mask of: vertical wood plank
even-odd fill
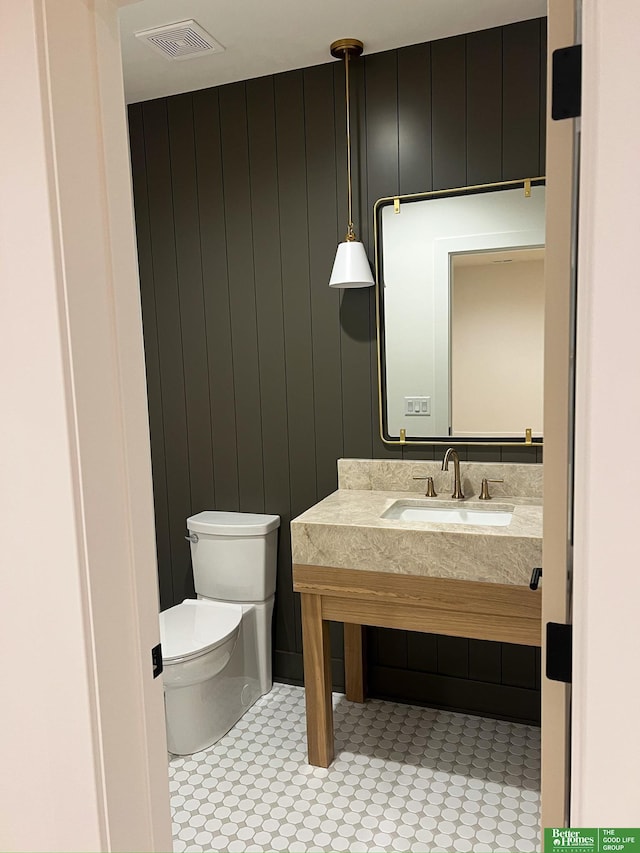
[[[403,669],[407,669],[407,642],[408,632],[404,630],[381,628],[371,629],[377,636],[377,658],[376,662],[379,666],[388,667],[398,667]]]
[[[171,552],[174,600],[179,601],[193,593],[193,581],[188,544],[184,541],[185,521],[191,510],[190,481],[183,360],[183,347],[178,290],[171,171],[167,116],[167,101],[150,101],[143,105],[143,114],[148,185],[149,214],[156,308],[158,344],[164,418],[165,459],[168,505],[168,523]]]
[[[372,386],[370,371],[372,344],[370,337],[370,305],[371,295],[367,289],[344,290],[340,297],[341,365],[341,384],[343,419],[343,455],[348,458],[371,458],[373,454],[373,442],[374,426],[371,415],[372,410],[377,400],[377,385]]]
[[[478,446],[476,447],[469,447],[467,450],[467,461],[480,462],[501,462],[501,450],[499,446]],[[479,489],[478,484],[474,484]]]
[[[181,95],[168,99],[168,118],[178,289],[184,375],[188,450],[191,498],[191,511],[195,513],[214,508],[214,487],[208,368],[208,360],[202,268],[200,251],[201,243],[195,149],[192,95]]]
[[[466,151],[466,41],[464,35],[455,37],[433,42],[431,48],[432,72],[432,140],[433,162],[433,186],[435,190],[467,186]]]
[[[534,676],[536,689],[540,689],[541,685],[542,671],[542,648],[540,647],[535,649],[535,671]]]
[[[290,487],[291,511],[294,516],[309,508],[317,499],[315,456],[316,430],[313,401],[313,363],[311,339],[311,315],[306,170],[304,123],[303,72],[292,72],[275,77],[275,101],[280,245],[283,288],[283,307],[287,397],[287,423],[290,469]]]
[[[218,89],[209,89],[194,93],[193,99],[199,217],[200,221],[202,275],[204,288],[204,305],[209,383],[209,418],[211,425],[215,502],[216,508],[225,511],[237,511],[239,506],[234,377],[227,258],[227,248]]]
[[[290,505],[291,517],[297,516],[317,501],[317,483],[315,457],[316,429],[314,413],[308,218],[307,213],[306,159],[304,121],[303,72],[298,71],[275,76],[275,95],[277,170],[283,290],[283,308],[286,375]],[[298,593],[294,595],[295,651],[302,652],[300,604]],[[277,643],[283,642],[278,632]]]
[[[371,291],[365,288],[343,290],[339,295],[342,412],[343,416],[343,453],[346,457],[370,458],[372,454],[372,387],[369,381],[363,381],[363,377],[368,377],[370,365],[372,341],[370,322],[370,309]],[[334,73],[335,138],[337,209],[338,213],[336,243],[345,239],[348,215],[347,194],[347,169],[344,65],[336,62],[333,67]],[[364,242],[358,202],[360,196],[358,168],[354,168],[352,183],[353,193],[354,223],[357,237]],[[351,104],[352,160],[355,167],[358,148],[358,103],[355,97]],[[352,79],[351,90],[357,92]]]
[[[174,604],[173,584],[165,460],[164,425],[154,283],[154,277],[149,216],[148,190],[142,105],[137,104],[129,107],[128,112],[138,257],[140,273],[141,301],[143,325],[151,452],[159,588],[161,609],[166,609]]]
[[[346,107],[345,98],[345,76],[344,61],[332,62],[333,80],[333,95],[334,113],[333,118],[336,179],[335,183],[336,201],[336,242],[344,241],[348,224],[347,173]],[[355,232],[358,239],[362,239],[360,221],[358,176],[357,161],[359,140],[357,134],[357,121],[358,111],[356,101],[351,101],[350,106],[351,138],[353,175],[352,176],[352,214]],[[350,98],[354,88],[353,77],[353,67],[361,63],[358,59],[350,63]]]
[[[332,649],[333,660],[336,662],[335,667],[336,682],[344,683],[344,627],[343,623],[335,622],[330,622],[329,627]]]
[[[336,459],[342,455],[341,341],[339,321],[339,292],[327,287],[336,250],[337,220],[333,65],[321,65],[304,71],[305,134],[307,158],[307,200],[312,321],[313,385],[314,397],[316,473],[318,497],[322,498],[337,488]]]
[[[366,122],[366,153],[367,203],[368,209],[371,213],[376,200],[382,197],[399,194],[399,149],[397,116],[398,104],[397,81],[397,50],[365,56],[364,71]],[[372,346],[370,363],[371,373],[372,400],[371,417],[374,425],[373,438],[373,458],[401,458],[401,449],[384,445],[379,435],[378,396],[378,373],[377,350]],[[370,305],[370,327],[375,330],[375,302],[372,298]],[[373,226],[369,234],[369,255],[373,261]]]
[[[525,446],[515,446],[511,447],[505,447],[501,448],[501,462],[511,462],[520,464],[535,463],[537,460],[538,447],[534,446],[529,447]]]
[[[413,633],[409,632],[407,636],[407,665],[408,669],[417,671],[434,673],[438,672],[437,643],[437,636],[432,634]]]
[[[375,455],[374,448],[379,445],[378,429],[376,415],[378,402],[376,359],[375,287],[352,295],[343,294],[341,304],[341,323],[343,330],[343,358],[347,367],[343,372],[343,394],[344,454],[369,458]],[[350,72],[351,88],[352,172],[354,219],[358,224],[357,234],[365,247],[373,271],[375,267],[372,204],[369,195],[367,158],[366,71],[366,59],[362,58],[352,63]],[[339,170],[341,145],[337,143],[337,162]],[[337,111],[341,112],[336,95]],[[359,422],[367,425],[360,430]]]
[[[444,449],[440,449],[439,445],[433,445],[429,446],[421,447],[406,446],[402,447],[402,459],[429,460],[440,459],[444,454]]]
[[[398,51],[398,129],[399,151],[399,194],[423,192],[432,190],[431,112],[431,49],[429,44],[418,44]]]
[[[373,416],[377,411],[378,398],[376,360],[375,287],[354,293],[345,292],[341,299],[341,324],[343,331],[342,351],[346,366],[343,372],[343,402],[344,456],[372,457],[379,441],[377,423]],[[373,245],[373,225],[372,204],[369,197],[367,158],[367,130],[365,74],[366,60],[362,58],[352,64],[350,73],[351,87],[352,173],[354,219],[358,224],[357,234],[365,247],[373,271],[375,267]],[[339,170],[341,145],[337,143],[337,162]],[[336,95],[337,111],[342,112]],[[338,193],[342,192],[338,183]]]
[[[540,165],[540,27],[538,19],[509,25],[503,29],[503,180],[509,180],[535,176],[531,173],[538,170]]]
[[[222,87],[219,94],[222,138],[223,178],[227,233],[227,254],[232,336],[240,510],[252,512],[264,512],[264,487],[260,379],[259,373],[254,270],[254,251],[252,234],[246,103],[246,84],[240,83]]]
[[[367,166],[368,200],[370,209],[378,198],[399,194],[399,147],[397,111],[398,107],[398,65],[397,50],[370,55],[365,58],[365,88],[367,131]]]
[[[502,644],[488,641],[473,640],[469,641],[469,679],[487,683],[500,684],[502,679],[501,663],[502,655]]]
[[[367,142],[368,138],[366,104],[366,59],[364,56],[350,65],[351,96],[352,172],[354,219],[357,224],[357,234],[365,246],[370,261],[373,262],[372,203],[369,197],[367,158]],[[336,160],[339,171],[346,158],[346,149],[343,154],[338,143]],[[336,115],[345,110],[341,107],[342,95],[339,101],[336,94]],[[340,130],[345,120],[340,119]],[[335,75],[340,74],[336,66]],[[339,195],[341,183],[338,187]]]
[[[438,674],[461,678],[469,678],[469,640],[464,638],[444,636],[437,636]]]
[[[262,434],[265,451],[264,462],[265,511],[280,515],[281,521],[278,542],[278,568],[274,619],[276,647],[280,649],[296,649],[296,637],[294,597],[292,582],[291,544],[289,523],[291,516],[290,502],[286,370],[285,360],[280,223],[279,219],[274,84],[272,76],[247,82],[247,100],[252,227],[255,257],[259,259],[255,271],[259,369],[262,400],[267,401],[262,408]]]
[[[502,644],[502,668],[501,683],[505,685],[533,689],[540,686],[536,679],[536,652],[534,647],[509,644]]]
[[[467,180],[470,185],[501,181],[502,177],[502,28],[496,28],[466,35],[466,51],[467,171]]]
[[[328,767],[334,759],[333,709],[331,690],[331,656],[328,623],[322,620],[320,596],[309,594],[301,594],[303,638],[304,668],[308,754],[308,762],[314,766]]]

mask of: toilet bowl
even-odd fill
[[[257,699],[271,689],[271,623],[275,590],[278,516],[221,512],[203,512],[187,519],[197,599],[189,599],[159,614],[163,660],[168,749],[172,754],[186,755],[205,749],[221,738]]]
[[[177,686],[189,686],[217,674],[229,663],[238,638],[242,616],[242,608],[236,605],[186,599],[182,604],[161,613],[161,637],[164,666],[166,670],[165,682]]]

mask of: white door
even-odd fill
[[[159,642],[157,578],[143,347],[116,0],[21,0],[0,3],[0,101],[4,115],[0,127],[0,351],[1,415],[0,541],[3,569],[1,634],[3,694],[0,710],[3,734],[0,848],[10,850],[170,850],[171,840],[162,682],[152,674],[151,648]]]

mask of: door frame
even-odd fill
[[[547,649],[546,626],[549,622],[568,624],[571,620],[570,594],[573,443],[573,425],[574,267],[573,250],[576,231],[575,193],[576,179],[575,159],[577,155],[574,120],[553,121],[551,117],[552,56],[554,50],[574,44],[576,34],[576,0],[549,0],[548,7],[546,198],[544,428],[544,470],[545,478],[543,528],[542,635],[542,709],[541,828],[569,826],[570,753],[570,685],[547,679],[545,671]]]

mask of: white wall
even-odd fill
[[[171,847],[162,682],[152,679],[150,648],[159,641],[156,568],[144,368],[126,131],[115,4],[106,0],[24,0],[0,3],[0,100],[3,118],[0,127],[0,548],[2,563],[0,646],[2,650],[0,850],[166,850]]]
[[[640,419],[640,291],[637,256],[640,215],[640,113],[638,106],[640,71],[637,37],[640,30],[640,5],[634,0],[588,0],[583,5],[583,83],[578,322],[575,504],[574,653],[571,825],[637,827],[640,822],[640,680],[638,662],[640,643],[640,565],[638,557],[638,496],[640,492],[640,445],[634,433]]]
[[[524,436],[526,428],[531,428],[534,436],[542,436],[544,344],[544,262],[540,260],[522,261],[515,260],[511,263],[489,263],[458,266],[454,261],[451,301],[451,390],[452,436]]]

